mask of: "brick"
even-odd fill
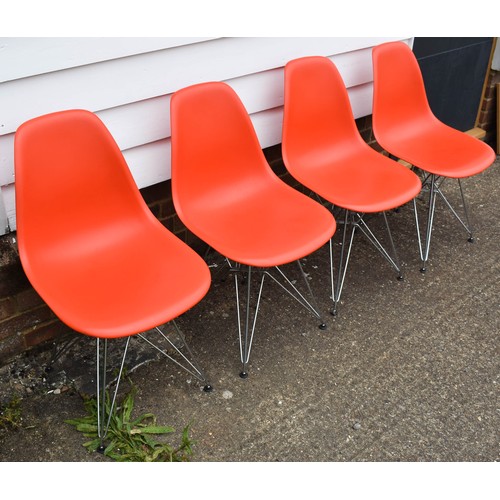
[[[367,115],[367,116],[356,119],[355,122],[357,127],[360,132],[366,130],[371,130],[372,126],[372,122],[371,115]]]
[[[59,320],[57,319],[38,326],[29,331],[23,333],[22,336],[25,349],[29,349],[51,340],[61,337],[73,331],[69,327]]]
[[[0,299],[13,296],[27,289],[31,288],[31,285],[25,274],[19,261],[16,263],[0,267]]]
[[[1,321],[14,315],[17,313],[17,305],[16,301],[12,298],[8,297],[8,298],[1,300],[0,301],[0,321]]]
[[[173,201],[171,197],[160,202],[160,217],[163,219],[167,218],[171,216],[176,213]]]
[[[171,192],[170,184],[170,180],[164,181],[151,186],[149,186],[140,190],[142,196],[148,205],[154,203],[163,199],[167,197],[167,194]]]
[[[364,141],[368,143],[372,140],[372,130],[370,129],[365,129],[360,131],[360,134]]]
[[[183,230],[173,231],[174,234],[182,241],[186,243],[187,237],[187,230],[185,229]]]
[[[30,288],[19,293],[16,297],[19,312],[24,312],[29,310],[34,309],[44,304],[43,300],[33,288]]]
[[[189,231],[186,231],[185,240],[186,243],[199,254],[203,256],[208,246],[205,242]]]
[[[496,99],[492,98],[485,98],[482,103],[481,108],[481,110],[486,112],[490,111],[495,112],[496,106]]]
[[[374,141],[369,144],[372,148],[381,153],[384,151],[382,147],[375,141]]]
[[[0,366],[3,366],[7,364],[17,356],[21,354],[25,351],[25,347],[22,338],[19,334],[15,334],[1,341],[0,358]]]
[[[493,87],[498,83],[500,83],[500,71],[496,71],[492,70],[490,71],[491,85]]]
[[[45,305],[38,308],[13,317],[0,322],[0,341],[19,332],[22,332],[30,328],[33,328],[34,325],[40,324],[54,318],[55,316],[48,306]]]
[[[169,218],[159,220],[161,221],[161,222],[169,231],[174,232],[174,216],[170,216]]]
[[[282,159],[281,144],[279,144],[263,149],[263,151],[264,155],[269,164],[272,164],[277,161],[282,163]]]
[[[173,231],[176,235],[178,232],[182,232],[186,230],[186,228],[178,216],[179,215],[174,215],[173,218]]]
[[[491,125],[492,126],[496,126],[496,117],[494,113],[481,112],[479,116],[478,122],[478,126],[481,128],[486,129]]]
[[[160,218],[161,210],[161,204],[159,203],[152,203],[154,204],[149,204],[148,206],[151,211],[156,218]]]

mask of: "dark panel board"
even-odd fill
[[[431,108],[438,118],[449,125],[463,131],[473,128],[479,107],[484,81],[487,73],[493,38],[441,37],[435,38],[415,37],[413,49],[419,63]]]

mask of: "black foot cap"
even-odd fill
[[[203,391],[208,393],[213,391],[213,387],[209,384],[208,384],[204,386]]]
[[[475,241],[474,237],[469,237],[468,240],[469,243],[474,243]]]
[[[337,315],[337,311],[335,308],[330,311],[330,312],[332,316],[336,317]]]
[[[248,373],[246,372],[240,372],[239,377],[240,375],[240,378],[244,379],[248,378]]]
[[[321,323],[319,326],[319,329],[324,330],[328,327],[327,326],[325,323]]]
[[[104,454],[105,448],[105,446],[101,444],[97,449],[96,451],[101,454]]]
[[[51,373],[49,372],[53,371],[53,367],[50,365],[45,367],[45,372],[47,373]]]
[[[426,273],[427,269],[424,267],[423,266],[420,270],[421,273],[424,274]]]
[[[404,279],[403,275],[399,275],[398,277],[397,275],[397,280],[399,281],[403,281]]]

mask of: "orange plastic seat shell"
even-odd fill
[[[336,228],[335,220],[326,208],[281,181],[267,163],[251,121],[240,99],[230,86],[221,82],[208,82],[181,89],[174,94],[171,101],[172,159],[172,183],[173,199],[177,213],[186,226],[214,249],[231,260],[250,266],[269,267],[292,262],[315,251],[330,239]]]
[[[491,147],[477,139],[446,125],[436,118],[429,106],[422,76],[417,60],[409,46],[402,42],[389,42],[373,47],[374,92],[373,105],[373,130],[376,138],[382,147],[394,155],[430,173],[451,178],[462,178],[478,174],[492,164],[495,159],[495,153]]]
[[[289,61],[285,68],[285,96],[282,151],[286,167],[297,180],[335,205],[357,212],[370,213],[384,211],[403,205],[412,199],[420,192],[421,182],[413,172],[376,151],[363,140],[357,129],[346,88],[339,72],[331,60],[321,56],[310,56]]]
[[[88,335],[103,338],[122,337],[145,331],[174,319],[197,303],[206,293],[210,285],[210,272],[203,260],[189,247],[166,229],[153,215],[143,200],[120,150],[109,132],[97,116],[85,110],[70,110],[47,115],[28,121],[19,128],[15,137],[17,232],[21,262],[30,281],[35,289],[60,319],[75,330]]]

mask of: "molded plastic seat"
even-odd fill
[[[250,118],[236,93],[226,83],[209,82],[181,89],[173,95],[171,103],[172,159],[172,191],[176,211],[187,228],[228,259],[250,267],[267,268],[293,262],[315,251],[330,239],[335,230],[335,220],[328,210],[283,182],[274,174],[264,156]],[[243,373],[249,356],[243,355]]]
[[[413,172],[376,151],[363,140],[358,131],[351,108],[348,94],[340,74],[332,61],[326,57],[312,56],[289,61],[285,68],[285,98],[282,148],[285,165],[291,174],[301,183],[334,205],[346,210],[346,219],[349,212],[360,214],[383,212],[401,206],[413,199],[421,190],[421,182]],[[342,287],[339,282],[338,288],[333,294],[336,309]],[[359,218],[353,228],[366,229],[366,223]],[[380,251],[381,246],[372,241]],[[395,265],[396,269],[400,273],[399,265]],[[389,256],[382,250],[384,257]]]
[[[420,248],[424,271],[428,257],[434,212],[435,197],[437,193],[448,203],[439,187],[442,181],[437,178],[458,178],[465,210],[465,202],[459,179],[480,173],[492,164],[495,159],[495,153],[491,147],[479,140],[453,128],[448,126],[435,117],[428,103],[424,83],[418,62],[409,46],[402,42],[388,42],[373,48],[374,87],[373,110],[373,129],[376,139],[383,148],[396,157],[403,159],[419,169],[431,174],[425,181],[424,186],[430,190],[430,203],[425,251]],[[472,231],[466,211],[467,225],[454,213],[469,233],[469,240],[472,241]]]
[[[36,118],[22,125],[16,133],[16,183],[17,229],[20,257],[30,282],[59,318],[76,331],[100,338],[121,337],[145,331],[179,316],[198,302],[206,293],[210,284],[210,272],[201,257],[165,228],[153,215],[142,198],[115,142],[98,117],[87,111],[73,110]]]
[[[177,213],[186,226],[221,254],[242,264],[261,267],[269,267],[294,261],[311,253],[324,244],[335,230],[335,223],[330,213],[316,202],[296,191],[278,178],[267,163],[250,120],[239,98],[229,86],[223,83],[214,82],[192,86],[174,93],[171,104],[172,128],[172,180],[173,198]]]
[[[76,331],[100,339],[126,337],[146,331],[173,320],[200,301],[209,290],[211,273],[202,258],[164,227],[154,216],[145,203],[134,181],[121,152],[109,132],[96,115],[85,110],[69,110],[38,117],[20,125],[15,137],[17,232],[20,257],[27,276],[34,288],[59,318]]]

